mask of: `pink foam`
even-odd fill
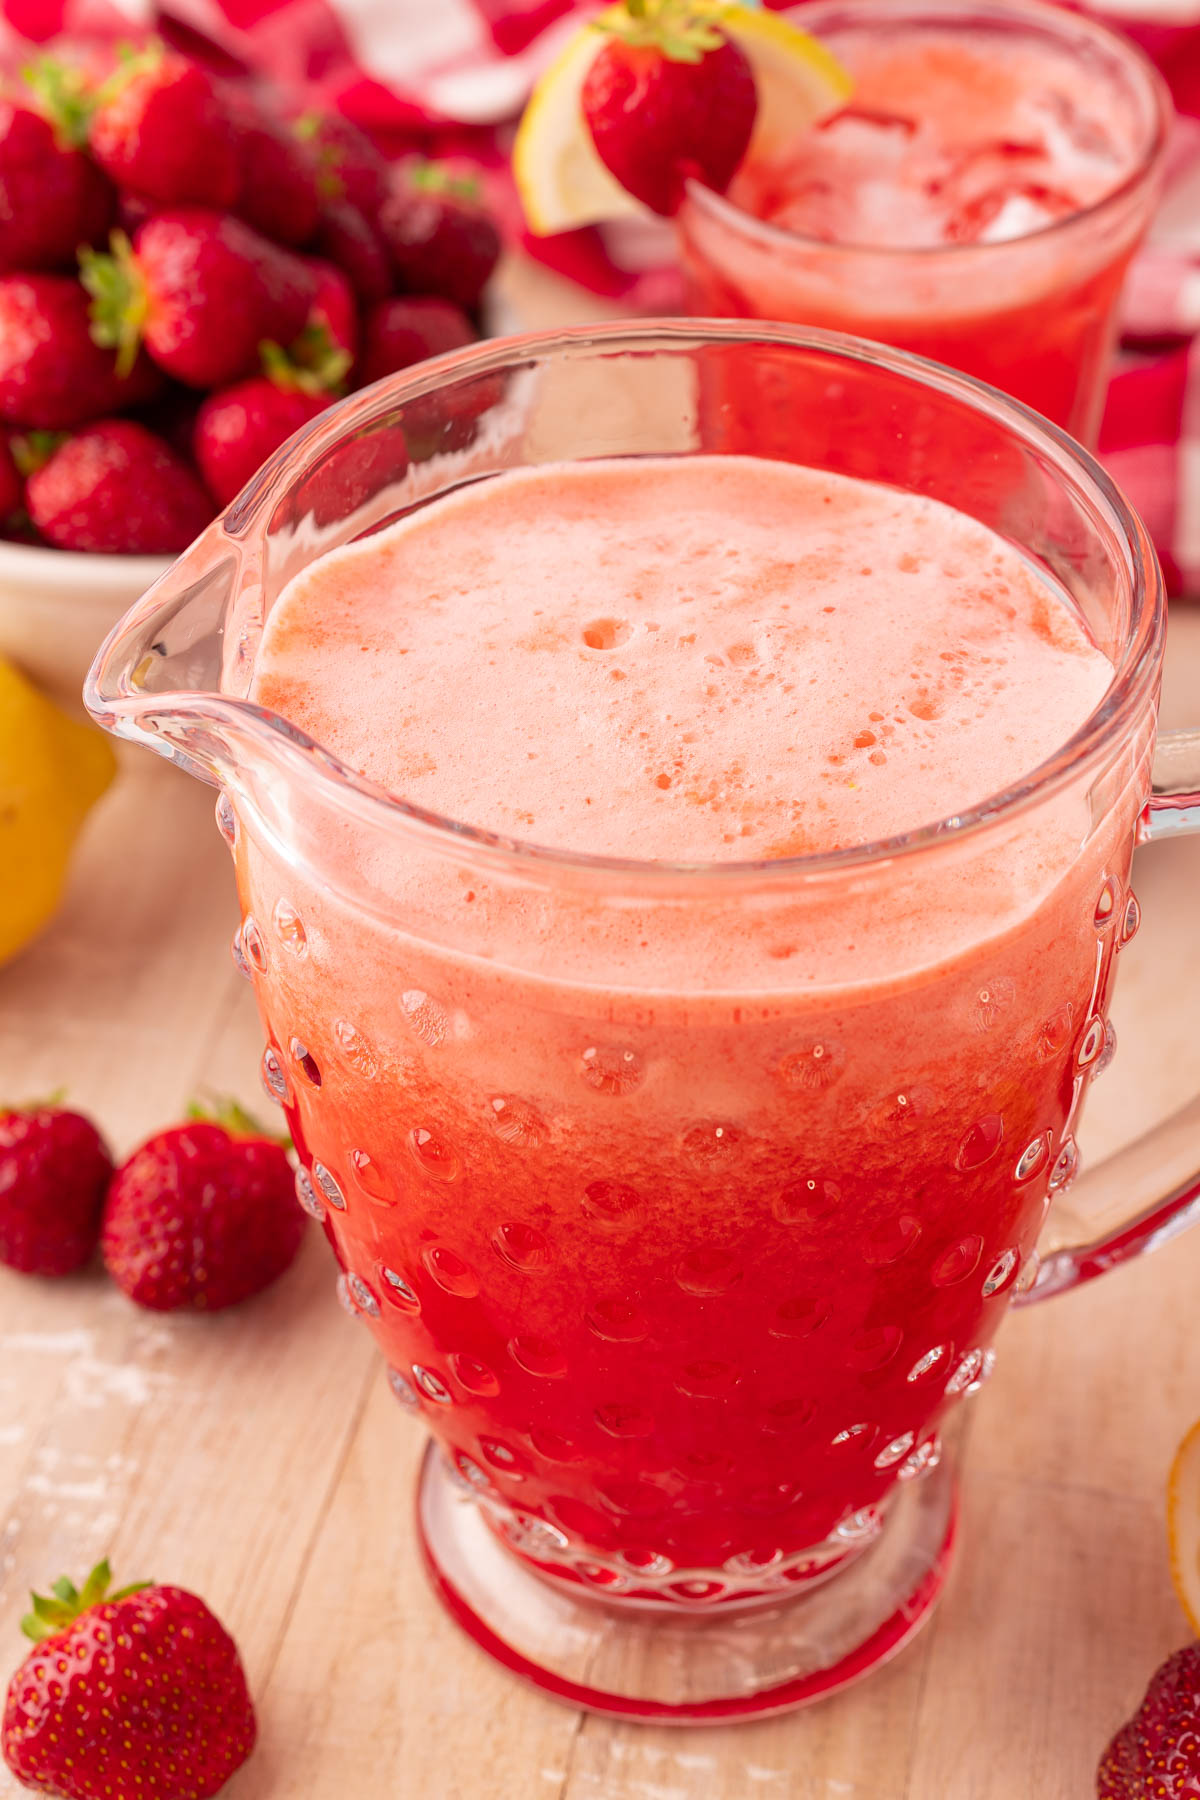
[[[744,458],[702,457],[554,466],[502,475],[443,499],[373,538],[330,554],[297,577],[272,611],[258,659],[254,694],[396,794],[456,819],[551,846],[634,857],[703,860],[784,856],[880,839],[968,808],[1028,773],[1068,738],[1101,699],[1112,673],[1071,608],[992,532],[935,502],[793,466]]]

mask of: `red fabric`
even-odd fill
[[[111,0],[0,0],[0,66],[63,32],[106,37],[156,29],[217,65],[269,77],[311,104],[335,107],[355,119],[393,154],[417,145],[434,154],[469,153],[491,170],[498,205],[512,235],[544,263],[605,299],[642,311],[671,311],[678,303],[678,281],[668,266],[645,267],[646,248],[593,229],[542,241],[525,239],[503,164],[512,122],[533,79],[581,15],[596,10],[596,0],[339,0],[124,0],[121,9]],[[1148,246],[1132,270],[1125,301],[1125,353],[1113,381],[1100,449],[1110,468],[1141,510],[1153,532],[1173,588],[1200,596],[1200,347],[1200,232],[1200,0],[1070,0],[1131,34],[1162,67],[1182,115],[1162,210]]]

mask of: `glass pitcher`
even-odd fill
[[[1085,1089],[1113,1056],[1109,992],[1139,916],[1128,873],[1136,841],[1200,823],[1200,736],[1154,740],[1165,613],[1159,572],[1143,528],[1096,464],[1052,426],[968,378],[866,342],[778,325],[657,321],[491,343],[427,364],[345,401],[290,441],[109,637],[84,695],[96,720],[218,786],[217,821],[233,852],[243,917],[232,949],[262,1012],[264,1087],[284,1108],[298,1155],[297,1196],[330,1241],[342,1303],[379,1341],[397,1400],[431,1432],[417,1501],[419,1539],[436,1588],[463,1628],[506,1665],[564,1700],[627,1717],[683,1722],[757,1716],[804,1703],[854,1679],[901,1648],[935,1606],[954,1540],[953,1419],[994,1367],[993,1338],[1009,1306],[1063,1290],[1164,1239],[1200,1212],[1194,1107],[1082,1177],[1074,1137]],[[249,696],[264,622],[291,576],[321,555],[461,485],[521,466],[607,456],[759,454],[755,421],[773,455],[935,496],[998,531],[1073,599],[1115,671],[1103,703],[1051,759],[1005,793],[892,841],[767,862],[674,865],[559,852],[434,815],[378,788]],[[916,909],[938,955],[915,957],[902,923]]]

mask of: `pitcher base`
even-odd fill
[[[417,1524],[426,1569],[443,1605],[467,1634],[502,1666],[565,1704],[628,1720],[683,1725],[762,1718],[806,1705],[860,1679],[895,1656],[929,1619],[944,1586],[954,1549],[957,1507],[954,1478],[946,1463],[896,1494],[883,1531],[872,1547],[825,1583],[742,1609],[642,1610],[550,1585],[503,1546],[471,1497],[456,1484],[435,1444],[428,1445],[417,1493]]]

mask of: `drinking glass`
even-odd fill
[[[378,1340],[398,1403],[431,1433],[418,1495],[419,1539],[439,1594],[469,1633],[504,1663],[557,1696],[623,1716],[684,1722],[759,1715],[802,1703],[857,1677],[906,1643],[938,1599],[954,1536],[954,1484],[942,1432],[993,1370],[993,1337],[1011,1303],[1061,1290],[1160,1240],[1200,1210],[1190,1114],[1079,1181],[1075,1133],[1085,1089],[1113,1055],[1108,995],[1139,915],[1128,874],[1136,840],[1200,824],[1200,739],[1154,740],[1164,622],[1161,578],[1143,528],[1100,469],[1061,433],[970,379],[866,342],[782,326],[657,321],[494,342],[418,367],[343,402],[291,440],[111,635],[90,673],[85,700],[97,720],[219,786],[217,821],[233,852],[242,916],[232,950],[262,1012],[265,1090],[283,1106],[298,1155],[297,1194],[330,1241],[342,1303]],[[790,405],[795,460],[934,496],[997,530],[1076,605],[1114,669],[1103,703],[1048,761],[981,805],[947,789],[942,819],[889,841],[773,861],[675,864],[560,852],[428,813],[375,786],[249,695],[265,619],[298,569],[444,493],[523,465],[730,449],[713,384],[743,394],[733,454],[755,455],[746,427],[755,394]]]
[[[691,184],[677,222],[690,309],[698,314],[784,320],[856,333],[947,363],[1013,394],[1090,445],[1097,435],[1116,328],[1116,308],[1127,265],[1146,230],[1160,191],[1164,153],[1172,113],[1169,95],[1156,69],[1133,44],[1087,17],[1037,0],[814,0],[793,14],[797,23],[838,51],[840,34],[950,32],[986,52],[989,39],[1027,47],[1032,64],[1049,50],[1087,73],[1095,95],[1093,114],[1110,128],[1125,169],[1119,185],[1104,199],[1038,230],[1004,242],[959,241],[922,249],[819,241],[765,222],[696,182]]]

